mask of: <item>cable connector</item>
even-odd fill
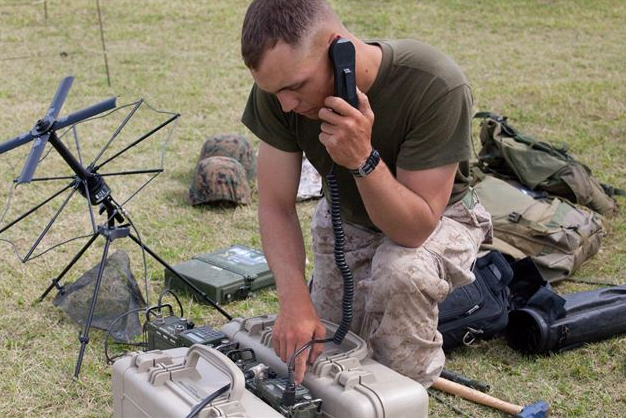
[[[294,405],[296,400],[296,387],[295,383],[291,382],[286,383],[285,390],[282,397],[281,404],[286,407],[290,407]]]

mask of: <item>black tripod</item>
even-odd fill
[[[110,246],[115,239],[128,237],[137,244],[163,266],[173,273],[183,282],[231,321],[232,317],[191,282],[180,274],[138,238],[130,232],[130,226],[124,217],[122,210],[110,196],[103,204],[107,215],[107,220],[80,250],[63,270],[52,282],[40,297],[39,301],[43,300],[54,287],[60,292],[64,292],[64,287],[59,283],[64,276],[96,240],[101,234],[105,239],[105,243],[100,264],[99,266],[88,316],[81,334],[79,333],[80,349],[74,373],[76,379],[80,371],[85,348],[89,341],[89,331],[94,314],[98,295]]]
[[[111,191],[103,178],[108,175],[127,175],[147,173],[160,173],[163,169],[129,171],[118,173],[99,174],[98,170],[107,163],[144,140],[176,119],[181,115],[176,114],[149,132],[145,134],[107,160],[96,166],[96,160],[86,167],[76,158],[59,138],[56,131],[115,108],[115,98],[109,99],[101,103],[82,110],[61,119],[57,119],[61,108],[73,81],[73,77],[67,77],[61,83],[45,117],[37,122],[32,130],[10,140],[0,144],[0,154],[31,141],[35,141],[20,175],[16,181],[17,184],[46,180],[46,178],[32,178],[47,142],[51,144],[76,175],[69,177],[54,177],[55,180],[66,178],[72,181],[61,190],[15,219],[0,230],[0,234],[19,222],[68,189],[73,189],[30,249],[23,262],[27,261],[72,196],[77,191],[87,199],[94,228],[93,235],[49,286],[40,297],[41,302],[54,287],[63,294],[65,288],[59,282],[96,240],[100,235],[106,239],[87,318],[82,331],[79,335],[80,349],[73,377],[78,378],[85,349],[89,341],[89,331],[93,317],[110,245],[116,239],[129,237],[162,265],[173,273],[196,293],[214,307],[228,319],[233,318],[212,300],[206,294],[187,279],[179,274],[136,236],[131,233],[130,228],[132,224],[127,220],[122,207],[113,200]],[[90,206],[99,206],[101,215],[106,213],[106,221],[96,228]],[[139,103],[114,135],[115,137],[137,108]],[[98,157],[102,155],[103,149]]]

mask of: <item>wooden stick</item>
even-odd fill
[[[461,397],[476,403],[494,408],[511,415],[517,415],[522,411],[523,407],[506,402],[494,397],[479,391],[451,381],[440,377],[433,383],[432,387],[438,390]]]

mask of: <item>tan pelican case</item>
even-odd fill
[[[222,353],[210,347],[196,344],[190,348],[182,347],[162,351],[156,350],[145,353],[132,353],[116,361],[113,366],[112,384],[114,403],[114,415],[118,418],[141,418],[146,417],[155,418],[186,417],[196,404],[230,382],[230,390],[218,397],[195,416],[201,418],[223,417],[228,418],[279,418],[283,416],[245,389],[245,379],[242,371]]]

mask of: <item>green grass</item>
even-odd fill
[[[145,242],[172,264],[235,243],[260,247],[255,206],[230,209],[188,206],[185,199],[193,168],[205,136],[227,132],[248,134],[239,119],[252,79],[239,58],[239,33],[247,1],[147,1],[113,0],[101,2],[112,84],[108,87],[102,58],[95,1],[48,1],[49,19],[45,20],[43,4],[17,6],[18,1],[0,0],[0,141],[29,129],[44,112],[61,78],[71,74],[77,78],[65,105],[65,113],[116,95],[120,104],[143,98],[157,108],[183,114],[167,147],[166,171],[127,207]],[[507,114],[516,127],[543,140],[566,142],[602,181],[624,188],[626,145],[626,56],[622,40],[626,39],[626,4],[621,1],[498,0],[456,1],[349,0],[332,2],[350,30],[364,38],[417,38],[441,48],[458,61],[472,82],[476,109]],[[0,416],[108,416],[112,414],[111,369],[104,362],[102,333],[94,330],[87,348],[79,384],[71,379],[78,349],[78,326],[52,305],[50,296],[43,304],[33,303],[80,246],[77,242],[24,265],[13,256],[11,246],[0,242],[0,357],[2,364]],[[626,408],[626,340],[623,335],[559,355],[526,358],[509,349],[503,341],[484,342],[454,352],[448,359],[448,367],[491,384],[493,395],[523,405],[543,398],[551,404],[554,416],[621,416]],[[607,221],[610,232],[599,254],[583,266],[576,276],[624,283],[623,267],[626,263],[626,218],[623,212]],[[0,156],[0,202],[4,205],[11,179],[21,168],[29,146]],[[274,292],[263,292],[257,298],[226,306],[227,311],[244,316],[275,312],[276,298]],[[80,132],[85,154],[94,153],[114,130],[113,122],[103,121]],[[117,167],[149,166],[158,156],[159,137]],[[184,298],[184,305],[196,323],[222,324],[223,319],[212,310]],[[95,246],[66,278],[71,281],[98,262],[102,245]],[[41,198],[42,190],[26,187],[16,190],[14,210]],[[149,259],[148,272],[152,302],[162,286],[162,268]],[[495,411],[447,396],[448,401],[475,416],[500,416]],[[143,277],[140,253],[125,239],[113,244],[130,253],[135,276]],[[64,221],[50,233],[57,239],[69,238],[73,228],[84,227],[84,220]],[[13,237],[19,241],[45,227],[46,219],[32,218],[22,224],[23,232]],[[143,112],[133,128],[138,133],[164,116]],[[306,239],[314,203],[302,203],[299,208]],[[431,416],[455,416],[449,408],[431,400]],[[63,165],[51,155],[37,173],[59,170]],[[556,290],[566,292],[590,289],[587,285],[563,283]],[[115,184],[116,193],[132,191],[132,185]],[[75,204],[69,211],[85,215],[85,205]]]

